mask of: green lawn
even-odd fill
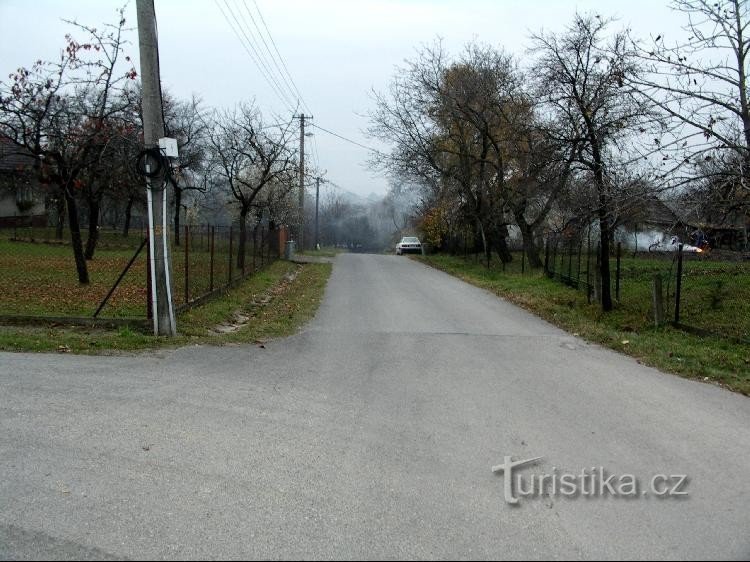
[[[458,257],[437,255],[415,258],[493,292],[582,337],[633,356],[646,364],[688,377],[715,382],[750,396],[750,345],[735,343],[721,337],[701,337],[667,326],[656,328],[652,320],[650,283],[654,272],[661,272],[666,264],[662,258],[625,260],[621,300],[612,313],[603,314],[597,304],[588,304],[585,292],[574,289],[546,277],[540,272],[505,272],[496,264],[489,270],[480,263]],[[733,283],[739,287],[735,297],[721,303],[723,311],[714,311],[703,318],[703,327],[720,330],[730,326],[732,335],[746,333],[750,315],[747,292],[750,282],[750,276],[740,272]],[[690,262],[687,278],[698,287],[701,280],[712,276],[698,273],[718,267],[705,262]],[[695,302],[702,302],[701,292],[694,290]]]
[[[67,244],[42,242],[18,241],[0,237],[0,315],[13,315],[55,317],[91,317],[136,251],[142,239],[135,236],[127,239],[119,239],[119,245],[112,242],[99,245],[93,260],[88,261],[90,283],[86,287],[78,283],[71,247]],[[220,288],[242,277],[244,272],[236,265],[236,240],[230,265],[228,240],[216,237],[212,273],[211,256],[207,240],[194,237],[186,260],[185,246],[173,246],[171,250],[173,299],[177,307],[214,289]],[[146,316],[146,249],[144,249],[100,314],[101,318],[140,318]],[[265,266],[269,260],[267,249],[261,254],[260,247],[254,253],[251,239],[248,245],[244,273],[248,274]],[[185,268],[186,261],[189,265],[189,274]]]
[[[91,317],[134,253],[136,249],[98,250],[94,260],[89,261],[90,283],[87,287],[78,283],[71,246],[39,243],[17,242],[0,239],[0,315],[71,316]],[[109,317],[145,317],[146,296],[145,279],[145,256],[142,255],[115,294],[103,315]]]
[[[322,298],[331,269],[330,264],[311,264],[299,265],[284,261],[276,261],[220,296],[179,315],[177,321],[179,336],[175,338],[156,337],[148,333],[148,329],[123,328],[111,330],[66,326],[0,326],[0,350],[21,351],[91,353],[95,354],[153,349],[161,347],[175,347],[191,344],[223,345],[229,343],[255,343],[266,339],[290,335],[314,315]],[[238,312],[249,318],[237,331],[225,334],[215,333],[214,328],[221,324],[231,323]],[[297,273],[293,281],[287,280],[290,273]],[[267,301],[262,307],[257,304]]]

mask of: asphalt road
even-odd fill
[[[539,558],[589,558],[750,559],[750,400],[715,387],[660,373],[633,360],[579,340],[485,292],[402,257],[345,255],[338,257],[325,299],[315,320],[296,336],[260,347],[190,348],[129,357],[0,354],[0,558]],[[646,487],[655,474],[688,475],[687,498],[529,496],[513,507],[504,501],[504,477],[490,470],[506,458],[544,457],[538,464],[518,471],[526,478],[540,473],[577,474],[587,467],[604,467],[610,474],[638,476]]]

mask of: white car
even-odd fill
[[[415,237],[403,237],[400,242],[396,246],[396,254],[401,255],[405,253],[415,253],[422,254],[422,247],[421,243],[419,239]]]
[[[672,236],[668,241],[656,240],[649,246],[649,251],[654,252],[675,252],[679,251],[680,242],[678,236]],[[682,244],[682,248],[683,252],[698,253],[703,253],[704,249],[688,244]]]

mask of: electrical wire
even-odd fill
[[[316,169],[319,171],[321,170],[318,151],[317,142],[317,136],[313,134],[312,138],[311,147],[312,154]]]
[[[280,61],[299,99],[308,112],[313,113],[305,101],[288,69],[286,63],[277,46],[261,12],[256,0],[253,1],[257,12],[269,38]]]
[[[328,179],[322,179],[321,182],[322,183],[329,186],[333,189],[340,192],[351,196],[357,199],[363,199],[362,196],[351,191]]]
[[[253,51],[255,55],[266,71],[267,75],[272,79],[278,90],[284,94],[284,99],[288,102],[293,102],[295,96],[288,97],[289,90],[287,85],[280,82],[273,68],[269,64],[261,46],[247,21],[240,5],[237,2],[236,7],[237,14],[231,13],[239,25],[240,18],[242,21],[241,26],[243,33],[250,43]],[[251,18],[253,26],[257,27],[250,13],[244,0],[243,1],[245,10]],[[281,74],[282,82],[284,77]],[[227,4],[227,0],[223,1]]]
[[[243,19],[243,26],[229,4],[228,0],[223,0],[235,21],[238,27],[248,42],[248,45],[252,50],[256,58],[266,71],[267,80],[270,80],[289,108],[294,107],[294,103],[280,84],[274,75],[272,71],[265,61],[259,46],[256,50],[257,42],[248,27],[240,8],[237,6],[237,11]]]
[[[311,126],[347,142],[365,149],[372,152],[379,154],[384,154],[383,152],[374,148],[370,147],[358,142],[343,136],[339,134],[324,128],[311,122]]]
[[[241,30],[239,22],[235,17],[235,21],[238,27],[236,28],[234,24],[220,4],[218,0],[213,0],[219,9],[235,35],[242,45],[248,55],[276,96],[288,110],[294,106],[285,97],[274,84],[274,81],[267,76],[263,68],[251,51],[252,45],[248,45],[245,38],[243,38],[244,32]],[[226,0],[224,1],[231,13],[231,9]]]
[[[290,85],[289,81],[280,67],[269,46],[262,32],[249,8],[246,0],[242,0],[242,3],[248,16],[249,16],[255,30],[270,58],[271,62],[275,68],[278,75],[293,99],[296,98],[299,104],[301,101],[301,96],[299,92],[295,92],[294,88]]]

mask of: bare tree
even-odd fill
[[[642,72],[636,75],[627,74],[623,77],[636,88],[642,96],[661,110],[666,117],[663,135],[655,136],[649,150],[662,156],[662,177],[673,185],[679,185],[706,171],[704,163],[718,158],[724,161],[724,173],[734,164],[737,184],[747,191],[750,187],[750,108],[747,79],[750,48],[750,6],[746,0],[675,0],[672,4],[673,9],[684,14],[687,20],[684,30],[688,39],[667,38],[661,33],[647,42],[633,41],[634,52],[642,62]]]
[[[293,151],[289,149],[288,144],[290,138],[291,124],[277,128],[265,128],[260,113],[252,104],[242,104],[235,111],[217,116],[209,136],[212,156],[213,170],[222,182],[226,184],[239,207],[240,238],[238,252],[237,265],[241,268],[244,264],[247,235],[247,217],[256,205],[256,201],[262,190],[273,185],[283,184],[291,186],[296,168]]]
[[[423,199],[434,208],[448,205],[459,211],[480,235],[488,264],[493,247],[504,262],[512,259],[506,243],[508,235],[507,226],[513,221],[507,205],[508,178],[516,168],[515,160],[523,134],[520,127],[528,121],[533,111],[522,87],[522,78],[512,57],[489,47],[470,45],[458,60],[451,62],[438,43],[434,48],[426,48],[393,79],[388,95],[375,94],[377,108],[371,115],[371,133],[395,146],[390,155],[380,157],[374,164],[425,189]]]
[[[648,113],[645,106],[636,101],[629,86],[625,83],[624,76],[637,76],[638,68],[627,48],[626,35],[623,31],[608,37],[609,22],[596,15],[576,15],[571,25],[561,34],[541,33],[533,36],[533,49],[538,53],[533,71],[539,82],[538,91],[557,123],[562,124],[563,140],[570,146],[576,146],[575,163],[592,178],[596,193],[596,206],[594,213],[599,226],[601,242],[601,256],[602,310],[612,310],[611,277],[609,264],[611,233],[612,192],[614,187],[608,169],[619,149],[618,143],[629,138]]]
[[[126,56],[124,61],[130,68],[125,72],[118,71],[123,53],[124,9],[119,9],[117,24],[107,25],[101,30],[73,22],[69,22],[89,37],[86,43],[79,43],[70,35],[66,36],[66,44],[57,62],[36,61],[30,68],[21,67],[11,75],[9,82],[0,82],[0,132],[17,146],[35,156],[42,176],[59,187],[67,208],[71,240],[79,282],[86,285],[89,279],[80,230],[77,196],[82,186],[82,177],[86,169],[98,161],[107,134],[106,121],[120,110],[113,102],[117,97],[113,94],[128,80],[135,80],[136,73]]]
[[[170,182],[173,188],[174,206],[174,241],[176,245],[180,245],[180,237],[181,215],[185,197],[191,192],[205,192],[209,184],[207,175],[208,129],[207,121],[204,116],[205,111],[199,98],[194,96],[188,101],[175,100],[165,94],[165,126],[167,136],[177,138],[179,157],[175,164],[173,172],[170,176]]]

